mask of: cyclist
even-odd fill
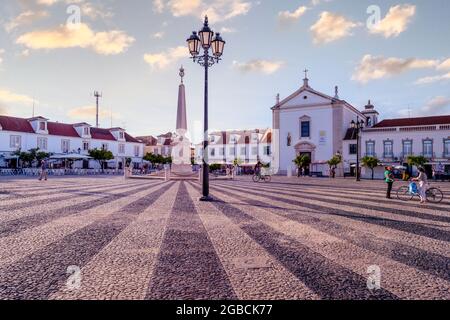
[[[426,196],[426,192],[428,187],[428,179],[426,174],[424,168],[420,167],[419,170],[419,176],[416,178],[414,178],[411,180],[419,183],[419,189],[420,203],[422,204],[426,202],[427,200]]]
[[[259,161],[258,161],[255,166],[254,169],[255,175],[259,176],[261,175],[261,171],[262,163]]]

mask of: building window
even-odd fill
[[[366,155],[372,157],[376,156],[375,155],[375,142],[373,141],[367,141],[366,144]]]
[[[258,147],[252,147],[252,155],[257,155],[258,153]]]
[[[70,149],[70,140],[66,140],[65,139],[61,140],[61,151],[64,153],[68,153]]]
[[[265,146],[263,150],[264,155],[269,156],[271,153],[271,147],[269,146]]]
[[[120,131],[119,134],[119,139],[123,140],[124,138],[124,132]]]
[[[41,150],[47,150],[47,138],[39,137],[37,139],[37,148]]]
[[[210,151],[210,155],[214,157],[215,155],[215,148],[211,148]]]
[[[244,156],[246,155],[246,147],[241,147],[241,151],[240,154]]]
[[[46,130],[46,123],[44,122],[39,122],[39,130],[44,131]]]
[[[231,147],[229,150],[229,155],[235,156],[236,154],[236,148],[235,147]]]
[[[357,153],[357,144],[350,144],[349,147],[349,154],[352,155],[356,155]]]
[[[219,148],[219,154],[220,156],[224,156],[225,150],[225,148],[221,147],[223,148]]]
[[[403,157],[407,157],[413,154],[412,149],[413,144],[412,140],[404,140],[403,143],[402,149]]]
[[[236,143],[236,139],[237,141],[236,136],[231,136],[230,139],[230,143]]]
[[[15,135],[11,135],[10,138],[10,147],[16,149],[20,149],[21,147],[21,136]]]
[[[215,141],[215,136],[210,136],[210,142],[214,143]]]
[[[140,153],[140,147],[138,146],[134,146],[134,153],[135,157],[139,157]]]
[[[83,135],[85,136],[89,136],[90,131],[89,128],[90,127],[84,127],[83,130]]]
[[[444,139],[444,157],[450,157],[450,139]]]
[[[423,156],[426,157],[433,157],[433,140],[428,139],[423,141]]]
[[[393,156],[393,141],[392,141],[386,140],[388,141],[384,141],[384,157],[387,158],[392,158]]]
[[[108,151],[108,144],[106,143],[102,143],[102,150]]]
[[[121,154],[124,154],[125,152],[125,145],[123,144],[119,144],[119,148],[118,152]]]
[[[83,141],[83,151],[89,151],[90,147],[90,143],[87,141]]]
[[[301,138],[309,138],[310,136],[310,121],[301,121]]]

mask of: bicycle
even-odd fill
[[[269,182],[271,181],[271,177],[270,175],[262,174],[254,174],[252,178],[255,183],[260,182],[261,180],[265,182]]]
[[[431,203],[441,203],[444,197],[443,193],[440,188],[436,187],[432,187],[427,189],[426,194],[426,200]],[[411,201],[415,196],[420,197],[418,192],[412,192],[410,187],[408,186],[401,186],[397,191],[397,198],[402,201]]]

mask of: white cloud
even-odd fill
[[[22,94],[18,94],[10,91],[11,90],[0,88],[0,102],[5,103],[13,103],[28,104],[33,103],[33,99],[32,98]]]
[[[450,70],[450,58],[446,60],[441,63],[437,68],[439,70]]]
[[[76,27],[70,27],[66,25],[62,25],[56,28],[47,30],[34,31],[21,35],[16,41],[17,44],[21,44],[30,49],[38,50],[39,49],[52,49],[73,48],[77,47],[84,48],[89,48],[100,54],[107,55],[112,55],[124,52],[135,40],[133,37],[129,36],[123,31],[116,30],[104,32],[95,32],[86,24],[81,23]]]
[[[49,13],[46,11],[40,10],[42,11],[36,11],[28,10],[23,12],[14,18],[12,19],[4,25],[5,29],[8,33],[19,27],[24,25],[28,25],[38,20],[45,18],[49,16]]]
[[[421,110],[423,114],[429,115],[433,115],[438,114],[442,112],[450,106],[450,98],[448,98],[444,96],[437,96],[429,101]]]
[[[162,39],[164,37],[165,33],[162,31],[158,32],[157,32],[152,35],[152,38],[157,39]]]
[[[144,55],[144,61],[148,63],[152,68],[159,69],[163,69],[183,58],[188,57],[189,55],[187,47],[183,46],[179,46],[174,48],[170,48],[164,52],[156,53],[152,53],[154,54],[149,53]]]
[[[219,22],[231,19],[238,16],[245,15],[248,13],[252,6],[252,2],[246,2],[243,0],[171,0],[165,1],[161,0],[157,0],[153,3],[155,12],[162,13],[166,7],[174,17],[189,16],[194,16],[202,19],[207,14],[211,22]]]
[[[92,105],[87,105],[89,106],[85,106],[74,108],[68,111],[67,115],[72,119],[77,120],[84,120],[95,117],[96,113],[96,106]],[[110,119],[112,115],[113,120],[114,119],[118,119],[121,117],[120,114],[113,112],[111,115],[111,111],[107,111],[110,109],[108,108],[102,107],[99,111],[99,116],[103,118],[107,118]]]
[[[439,64],[439,60],[429,60],[413,58],[406,59],[396,58],[386,58],[379,56],[365,55],[356,68],[352,77],[353,80],[363,83],[396,75],[415,69],[435,68]]]
[[[416,12],[416,7],[413,5],[406,4],[404,5],[398,5],[391,7],[385,18],[375,25],[369,29],[371,33],[376,34],[381,34],[386,38],[393,37],[397,36],[406,30],[408,25],[411,21]]]
[[[328,12],[322,12],[319,19],[310,29],[312,31],[315,44],[323,44],[332,42],[337,40],[351,35],[351,31],[355,28],[361,24],[353,22],[342,16]]]
[[[157,13],[162,13],[164,11],[165,5],[165,4],[163,0],[154,0],[153,3],[153,11]]]
[[[450,80],[450,71],[449,73],[440,75],[424,77],[419,79],[414,83],[417,85],[421,85],[434,83],[447,80]]]
[[[302,16],[303,16],[308,9],[306,6],[301,6],[296,9],[296,10],[292,12],[288,11],[283,11],[278,13],[278,19],[280,24],[284,25],[291,24],[295,22]]]
[[[233,63],[234,67],[240,71],[245,73],[252,72],[256,72],[265,74],[269,75],[274,73],[278,71],[285,63],[282,61],[257,60],[256,60],[251,60],[251,61],[243,63],[237,62],[238,61],[233,61]]]
[[[227,27],[223,27],[220,29],[220,33],[224,33],[222,34],[229,33],[236,33],[237,31],[236,29]]]

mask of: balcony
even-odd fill
[[[370,153],[365,153],[364,156],[369,157],[375,157],[376,159],[377,155],[377,154],[373,152],[372,153],[368,152]]]
[[[428,159],[432,159],[436,158],[436,154],[434,153],[426,152],[422,152],[420,155]]]

